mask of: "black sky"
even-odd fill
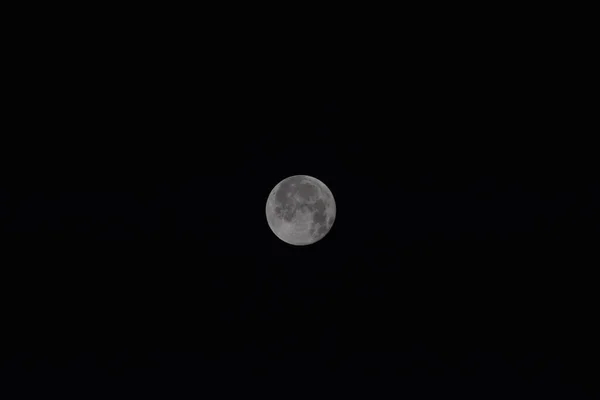
[[[133,392],[198,394],[260,391],[287,399],[318,388],[324,394],[358,393],[367,396],[458,393],[479,398],[585,398],[594,394],[598,330],[594,327],[600,192],[589,144],[576,138],[580,122],[563,82],[556,80],[542,46],[502,46],[499,38],[476,38],[459,46],[441,34],[394,51],[371,51],[382,55],[331,67],[322,62],[303,62],[292,52],[264,53],[242,44],[235,52],[216,46],[205,52],[189,52],[184,44],[133,46],[121,40],[89,37],[54,41],[36,37],[36,48],[21,66],[22,86],[13,103],[19,124],[13,126],[0,193],[0,231],[2,238],[5,351],[2,379],[28,391],[65,390],[70,393],[113,393],[126,387]],[[294,174],[308,174],[323,180],[336,196],[338,217],[329,235],[314,245],[296,248],[281,241],[269,230],[264,213],[266,198],[277,181]]]

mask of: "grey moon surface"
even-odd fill
[[[321,181],[314,177],[306,175],[293,175],[282,180],[273,188],[268,198],[266,206],[266,213],[267,221],[273,233],[280,239],[288,244],[297,245],[306,245],[314,243],[326,237],[333,225],[336,217],[336,205],[334,197],[329,188]],[[310,212],[302,205],[310,205],[314,203],[304,203],[296,199],[292,200],[296,209],[296,217],[289,223],[276,215],[275,209],[279,204],[276,199],[276,195],[282,184],[289,181],[292,185],[305,182],[307,181],[314,184],[318,189],[318,193],[315,202],[322,200],[325,204],[325,222],[322,224],[315,222],[314,217],[315,211]]]

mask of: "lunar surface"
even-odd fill
[[[281,240],[294,245],[307,245],[320,240],[328,233],[334,223],[336,212],[335,202],[332,194],[325,184],[316,178],[304,175],[295,175],[282,180],[270,193],[266,207],[267,220],[272,230]]]

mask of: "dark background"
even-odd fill
[[[0,192],[0,225],[2,260],[2,390],[17,394],[62,392],[82,398],[145,394],[173,398],[257,392],[283,399],[321,394],[334,397],[351,394],[372,398],[460,394],[460,398],[590,398],[597,393],[597,280],[600,189],[593,170],[594,152],[587,140],[579,139],[587,106],[576,100],[577,76],[559,60],[573,60],[577,51],[549,34],[505,35],[506,30],[430,30],[414,27],[388,42],[348,37],[348,44],[321,39],[319,49],[288,40],[266,44],[258,37],[208,30],[189,36],[139,29],[86,29],[87,21],[15,33],[21,41],[12,60],[11,124],[7,124]],[[267,196],[277,181],[294,174],[308,174],[323,180],[335,195],[338,215],[334,227],[321,242],[297,248],[280,241],[269,229],[264,213]]]

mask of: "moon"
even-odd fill
[[[317,242],[327,235],[333,225],[336,214],[336,204],[332,193],[326,185],[318,179],[307,175],[294,175],[280,181],[272,190],[268,198],[266,206],[266,217],[271,230],[284,242],[294,245],[307,245]]]

